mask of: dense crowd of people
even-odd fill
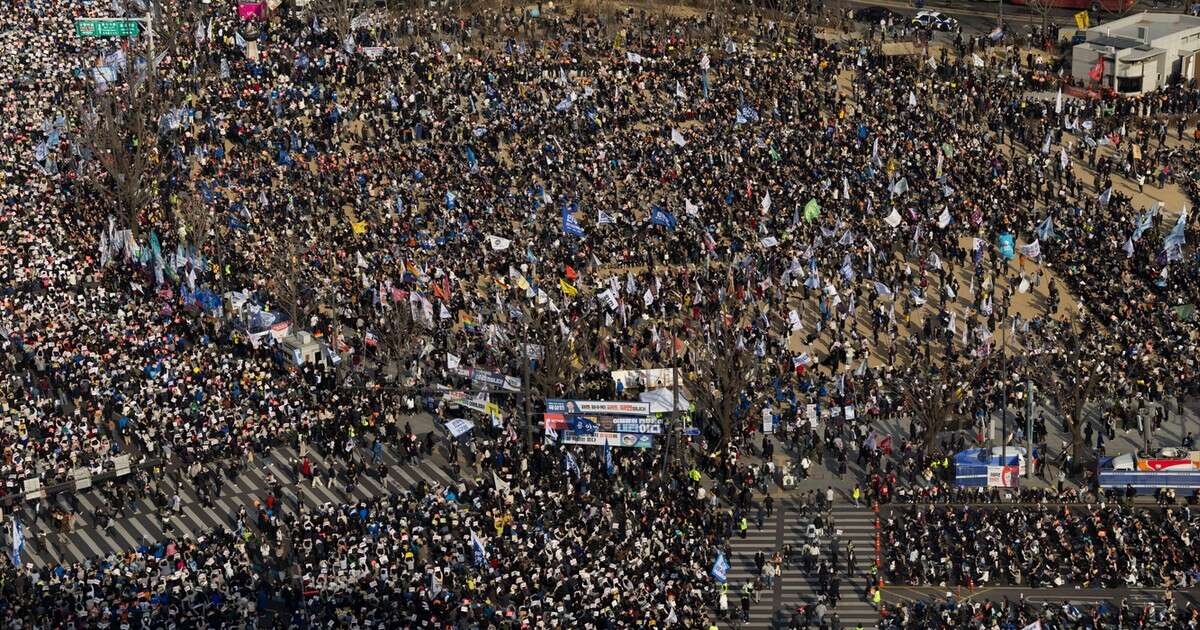
[[[1200,580],[1200,560],[1193,542],[1200,533],[1200,520],[1195,511],[1185,507],[1150,509],[1117,504],[1085,507],[1043,506],[1018,510],[987,507],[916,506],[897,509],[889,515],[885,529],[885,574],[897,583],[948,586],[1022,585],[1033,587],[1060,587],[1066,585],[1096,588],[1147,587],[1177,590],[1194,588]]]
[[[1169,593],[1154,603],[1132,602],[1127,599],[1095,605],[1076,603],[1050,604],[1004,599],[997,601],[959,600],[951,596],[936,600],[899,605],[884,613],[880,626],[881,630],[935,629],[1024,628],[1037,623],[1046,630],[1077,628],[1097,629],[1102,628],[1138,628],[1147,627],[1194,628],[1200,626],[1200,611],[1194,605],[1179,608]]]
[[[829,458],[840,476],[858,465],[868,501],[946,476],[947,430],[980,433],[984,419],[1019,373],[1041,373],[1055,396],[1100,373],[1075,406],[1059,397],[1074,460],[1095,447],[1079,418],[1083,404],[1101,405],[1112,422],[1198,393],[1196,324],[1179,314],[1200,289],[1194,231],[1185,211],[1141,207],[1112,187],[1114,177],[1164,186],[1185,169],[1189,153],[1167,144],[1167,123],[1200,108],[1197,92],[1177,87],[1116,104],[1071,100],[1060,106],[1024,94],[1020,59],[959,38],[927,59],[887,56],[875,45],[836,45],[805,20],[707,14],[675,18],[649,13],[366,13],[346,20],[282,4],[263,19],[243,20],[231,5],[168,7],[154,57],[141,39],[77,38],[71,19],[135,10],[47,0],[10,6],[0,35],[6,116],[0,119],[0,331],[5,365],[0,492],[15,498],[32,476],[51,486],[81,467],[104,473],[115,455],[185,467],[196,478],[282,442],[305,443],[329,454],[349,452],[378,436],[398,439],[404,414],[426,406],[444,420],[442,394],[472,388],[472,369],[510,376],[528,371],[535,398],[618,398],[609,370],[680,366],[707,471],[732,510],[705,499],[682,470],[662,467],[660,451],[620,453],[612,472],[600,452],[523,442],[515,396],[495,395],[507,414],[480,465],[506,478],[306,512],[274,504],[235,527],[73,567],[27,567],[5,581],[7,616],[218,624],[264,614],[390,627],[432,620],[459,625],[553,619],[566,628],[645,623],[705,627],[714,554],[750,511],[750,491],[771,474],[732,463],[768,425],[802,470]],[[1186,511],[1161,522],[1111,506],[1095,514],[933,511],[893,525],[896,537],[933,546],[889,558],[889,571],[916,580],[1055,580],[1037,558],[1001,563],[935,533],[964,528],[959,515],[1015,536],[990,518],[1017,519],[1029,535],[1059,525],[1140,548],[1194,533]],[[1040,541],[1063,555],[1069,542],[1140,565],[1137,584],[1194,585],[1194,553],[1157,547],[1154,568],[1093,538]],[[873,420],[909,416],[910,432],[889,458]],[[1066,582],[1118,581],[1098,560],[1069,569]],[[311,332],[322,351],[298,361],[291,333]],[[921,553],[962,554],[951,569]]]
[[[565,454],[572,464],[565,466],[559,454],[539,447],[519,461],[503,448],[503,432],[480,438],[477,477],[449,487],[420,486],[370,502],[313,508],[288,504],[275,489],[262,498],[258,514],[239,514],[234,524],[203,535],[162,541],[128,553],[69,566],[31,567],[6,581],[3,608],[9,619],[44,619],[56,624],[195,624],[224,625],[248,618],[297,628],[321,619],[368,627],[418,626],[433,623],[462,627],[543,622],[563,627],[624,627],[652,622],[669,626],[706,627],[714,595],[705,578],[718,550],[726,554],[742,513],[708,501],[700,485],[674,466],[663,476],[655,452],[642,450],[615,457],[611,467],[593,451]]]

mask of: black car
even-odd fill
[[[858,22],[874,23],[877,24],[882,21],[891,19],[898,21],[902,16],[887,8],[878,6],[869,6],[853,10],[852,16],[854,20]]]

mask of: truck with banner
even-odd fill
[[[967,449],[954,456],[955,484],[961,487],[1017,487],[1020,475],[1024,473],[1025,453],[1023,448],[1014,446],[1005,447],[979,448]]]
[[[662,434],[662,424],[651,412],[649,403],[628,401],[591,401],[551,399],[546,401],[545,426],[547,438],[566,444],[576,444],[641,448],[649,448],[653,443],[653,436]]]

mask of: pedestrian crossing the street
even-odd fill
[[[387,469],[383,480],[374,476],[374,465],[369,466],[371,472],[358,475],[357,483],[347,492],[345,480],[337,477],[330,483],[300,480],[292,462],[300,458],[296,448],[285,446],[276,448],[248,463],[234,479],[224,478],[220,494],[212,498],[211,507],[203,503],[189,480],[164,477],[162,483],[168,498],[177,492],[180,498],[180,510],[160,510],[144,496],[130,503],[106,528],[95,521],[97,507],[111,504],[111,496],[98,487],[73,493],[79,509],[70,531],[66,532],[43,510],[39,517],[31,503],[10,509],[23,523],[26,540],[21,560],[35,566],[52,566],[123,553],[172,537],[197,537],[218,527],[234,528],[239,511],[244,507],[253,521],[255,500],[262,502],[269,492],[271,474],[282,487],[280,500],[287,510],[293,510],[298,500],[311,508],[327,503],[339,504],[365,501],[414,487],[423,481],[426,485],[445,487],[455,483],[442,467],[445,461],[440,452],[416,462],[400,465],[393,448],[384,448],[380,456]],[[340,471],[344,463],[310,449],[306,453],[316,468],[323,471],[333,465]],[[54,498],[54,505],[70,512],[71,506],[66,494]]]
[[[803,548],[808,539],[808,527],[816,510],[804,511],[796,500],[789,498],[781,502],[782,507],[758,529],[752,523],[745,539],[735,535],[731,542],[730,568],[728,572],[729,604],[731,615],[740,607],[741,588],[760,574],[754,556],[761,551],[768,561],[777,550],[783,555],[784,545],[790,543],[793,549],[793,559],[789,566],[786,562],[772,587],[761,586],[757,601],[751,604],[748,623],[738,625],[744,628],[788,628],[793,615],[800,606],[817,604],[819,597],[818,571],[806,572],[803,560]],[[879,620],[878,612],[866,598],[869,571],[874,561],[875,515],[869,508],[837,503],[831,511],[832,525],[825,525],[823,535],[818,535],[820,559],[833,562],[832,544],[838,547],[837,567],[840,584],[840,600],[835,607],[827,603],[826,619],[839,618],[843,628],[854,628],[860,622],[864,628],[875,628]],[[847,542],[853,543],[856,557],[855,568],[847,567]]]

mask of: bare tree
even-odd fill
[[[1027,0],[1026,3],[1030,11],[1040,19],[1040,29],[1041,37],[1044,38],[1048,36],[1048,28],[1051,17],[1057,9],[1057,4],[1056,0]],[[1041,42],[1035,42],[1035,47],[1041,48]]]
[[[112,205],[111,209],[123,227],[131,230],[135,239],[139,237],[142,227],[141,213],[154,201],[154,189],[151,185],[171,164],[158,153],[158,122],[166,107],[166,96],[149,81],[130,80],[124,85],[111,85],[102,93],[95,93],[88,108],[82,115],[80,139],[96,159],[102,171],[102,177],[90,178],[101,197]],[[132,65],[127,65],[128,72],[133,72]]]
[[[205,204],[199,193],[192,191],[187,191],[180,199],[174,210],[176,224],[180,227],[178,231],[183,241],[189,244],[198,252],[202,251],[212,235],[217,224],[216,217],[209,205]]]
[[[956,425],[957,410],[981,368],[979,364],[964,369],[952,364],[940,367],[918,360],[914,368],[906,379],[899,379],[900,395],[906,412],[921,424],[923,448],[927,451],[933,446],[939,434]]]
[[[386,377],[390,366],[394,366],[395,379],[399,380],[410,363],[422,353],[420,342],[424,337],[417,334],[417,325],[410,308],[404,307],[393,307],[380,312],[380,331],[378,342],[384,362],[383,371]],[[381,300],[390,300],[389,296],[381,296]]]
[[[1072,456],[1076,462],[1080,462],[1091,447],[1083,438],[1085,405],[1096,395],[1106,371],[1102,366],[1102,362],[1092,362],[1086,353],[1077,330],[1071,330],[1068,334],[1065,345],[1065,351],[1046,355],[1044,369],[1035,370],[1041,377],[1041,385],[1055,403],[1072,438]]]
[[[306,313],[301,302],[303,291],[301,275],[302,269],[299,259],[299,252],[294,238],[289,234],[287,238],[273,240],[267,267],[264,271],[267,275],[266,285],[274,299],[278,301],[294,326],[301,326]]]
[[[160,0],[149,0],[149,11],[154,27],[156,54],[165,53],[170,56],[179,59],[187,58],[194,62],[199,60],[193,58],[197,27],[208,36],[204,18],[208,5],[201,0],[174,0],[167,2]]]
[[[351,33],[353,20],[357,17],[375,8],[375,2],[368,0],[311,0],[306,7],[325,27],[332,27],[338,35],[339,41],[344,40],[347,35]]]
[[[135,41],[124,51],[124,62],[117,80],[105,81],[88,94],[80,105],[79,141],[98,162],[101,174],[88,179],[124,228],[131,230],[136,241],[142,230],[142,217],[155,201],[156,182],[169,180],[171,174],[183,164],[160,150],[160,123],[165,115],[178,104],[189,89],[194,89],[212,77],[202,76],[191,86],[158,80],[155,60],[151,58],[144,39]],[[124,4],[126,14],[132,14],[128,0]],[[171,38],[171,47],[180,45],[176,38]],[[160,25],[155,34],[165,29]]]
[[[599,323],[595,320],[597,311],[585,308],[572,323],[563,321],[562,315],[543,310],[534,310],[526,315],[529,327],[528,336],[530,343],[541,345],[541,359],[535,361],[536,368],[530,371],[530,388],[535,397],[543,400],[556,397],[565,391],[579,373],[581,366],[590,364],[596,344],[589,341],[599,328]],[[517,355],[524,358],[524,349],[518,349]]]
[[[682,369],[682,381],[694,400],[699,415],[709,421],[715,422],[720,432],[719,446],[724,447],[731,438],[740,393],[745,389],[758,363],[748,349],[737,340],[737,330],[729,326],[719,325],[710,329],[704,344],[690,344],[684,355],[687,369]]]

